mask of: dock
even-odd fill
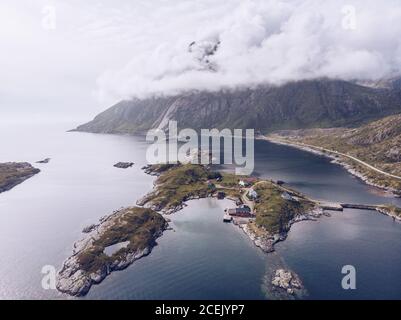
[[[340,205],[344,208],[353,209],[357,209],[368,210],[377,211],[380,206],[376,205],[372,205],[356,204],[349,204],[345,203]]]
[[[317,203],[323,210],[338,211],[343,211],[344,207],[339,203],[328,202],[324,201],[317,201]]]
[[[343,203],[339,203],[323,201],[316,201],[316,202],[323,210],[338,211],[342,211],[345,209],[355,209],[366,210],[377,211],[379,210],[381,206],[379,205],[373,205],[359,204]]]

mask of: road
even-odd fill
[[[291,142],[284,139],[266,137],[268,138],[266,139],[274,143],[275,141],[285,143],[291,145],[303,147],[308,147],[312,149],[316,149],[322,151],[331,153],[345,157],[359,163],[368,168],[376,172],[386,176],[400,180],[401,180],[401,176],[394,175],[379,169],[353,156],[333,150],[317,146],[307,144],[299,142]]]

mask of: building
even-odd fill
[[[257,178],[251,177],[246,177],[248,178],[243,178],[243,179],[238,182],[240,183],[238,183],[240,187],[247,187],[253,185],[256,181],[257,183]]]
[[[218,192],[217,197],[218,200],[221,200],[225,198],[225,192]]]
[[[256,191],[254,189],[250,189],[247,195],[249,199],[253,200],[257,199],[258,195]]]
[[[248,206],[241,206],[243,207],[229,209],[227,210],[227,214],[231,216],[238,217],[252,217],[254,216]]]

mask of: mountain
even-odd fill
[[[179,128],[191,128],[195,129],[208,128],[253,128],[264,133],[285,129],[337,127],[341,126],[352,127],[393,114],[401,113],[401,85],[394,81],[394,85],[378,87],[361,85],[356,83],[338,80],[321,79],[316,80],[293,82],[280,86],[262,86],[252,89],[244,89],[232,91],[206,92],[193,92],[167,97],[154,97],[146,99],[135,99],[120,102],[97,116],[89,123],[80,126],[75,130],[99,133],[133,134],[144,132],[152,128],[166,129],[169,119],[178,121]]]

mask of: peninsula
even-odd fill
[[[0,193],[7,191],[13,188],[36,174],[40,172],[40,170],[35,168],[29,163],[23,163],[9,162],[7,163],[0,163]]]
[[[101,219],[99,224],[91,226],[90,230],[86,230],[85,236],[74,244],[73,253],[64,263],[57,275],[57,282],[56,286],[59,291],[75,296],[82,296],[86,294],[93,284],[97,284],[104,280],[111,272],[124,269],[138,259],[150,253],[153,247],[157,244],[156,239],[161,236],[163,232],[167,227],[167,222],[160,214],[150,209],[134,207],[128,207],[114,212],[114,213]]]

